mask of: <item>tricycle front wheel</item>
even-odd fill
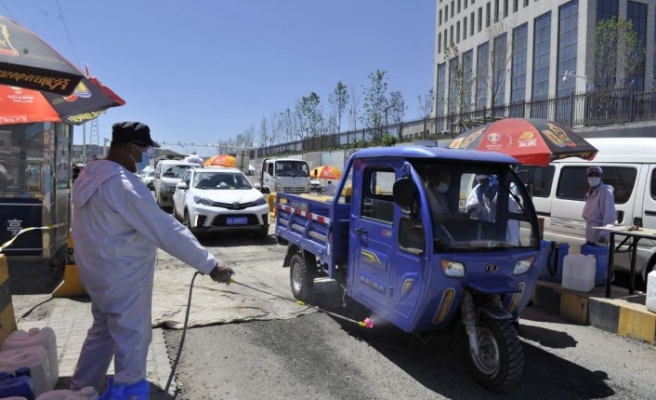
[[[485,314],[481,314],[479,322],[476,327],[478,347],[478,354],[474,354],[467,343],[467,364],[475,380],[481,385],[491,390],[498,391],[504,391],[516,385],[521,376],[523,368],[523,353],[520,341],[516,331],[513,327],[511,320],[500,320],[494,319]]]
[[[301,254],[294,254],[290,261],[290,283],[293,296],[299,300],[306,300],[311,295],[313,288],[314,276],[314,272],[305,261]]]

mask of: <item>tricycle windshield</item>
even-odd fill
[[[486,165],[466,163],[428,163],[424,162],[413,164],[419,174],[423,188],[420,203],[420,215],[430,215],[435,252],[450,252],[503,251],[510,249],[536,249],[539,245],[539,234],[537,230],[537,221],[532,203],[522,183],[510,167],[506,165]]]

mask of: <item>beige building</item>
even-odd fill
[[[596,104],[590,95],[581,101],[575,101],[574,96],[607,89],[630,90],[632,94],[654,91],[655,74],[654,45],[656,21],[656,0],[436,0],[435,71],[434,78],[435,101],[433,114],[436,118],[456,114],[470,113],[485,108],[496,116],[517,116],[555,119],[573,125],[589,125],[583,117],[575,118],[581,103],[588,110]],[[622,63],[618,62],[618,71],[611,77],[595,72],[595,63],[603,63],[608,60],[595,60],[593,41],[597,21],[613,18],[625,19],[632,22],[638,39],[644,46],[645,52],[638,57],[635,70],[628,74],[624,73]],[[656,120],[650,117],[642,120]]]

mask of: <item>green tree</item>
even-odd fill
[[[645,46],[638,38],[631,21],[624,19],[600,20],[595,28],[591,57],[594,67],[594,75],[593,82],[595,90],[610,90],[622,85],[622,77],[633,75],[644,69]]]
[[[340,80],[337,84],[332,93],[329,94],[328,101],[332,108],[333,114],[336,118],[337,128],[337,133],[341,132],[341,120],[346,108],[350,98],[347,86]]]
[[[374,73],[369,73],[370,87],[364,88],[364,100],[363,109],[364,113],[360,116],[360,120],[367,128],[373,128],[372,141],[376,143],[380,143],[382,138],[385,113],[385,109],[387,106],[387,91],[388,85],[385,71],[378,70]]]
[[[296,103],[296,117],[299,123],[299,131],[301,140],[308,137],[314,137],[319,136],[323,132],[324,124],[323,114],[319,96],[315,92],[311,92],[308,96],[304,96]]]

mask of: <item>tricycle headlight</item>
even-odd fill
[[[534,259],[534,257],[528,257],[530,258],[519,260],[517,261],[514,267],[513,271],[513,275],[517,275],[525,273],[529,270],[533,263]]]
[[[199,204],[207,206],[212,206],[213,204],[214,203],[210,200],[199,196],[194,196],[193,198],[196,203]]]
[[[263,196],[257,200],[255,201],[255,205],[262,205],[267,203],[267,201],[265,197]]]
[[[441,266],[445,275],[449,277],[463,277],[465,274],[465,266],[463,263],[446,260],[441,260]]]

